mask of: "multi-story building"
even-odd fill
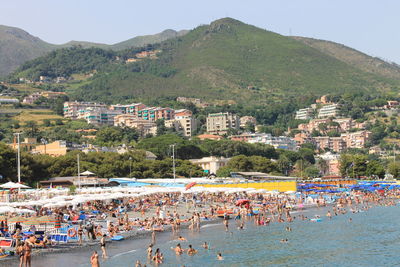
[[[47,144],[39,145],[34,148],[31,152],[33,154],[45,154],[53,156],[62,156],[66,154],[71,148],[70,147],[66,141],[54,141],[54,142]]]
[[[65,102],[64,105],[64,117],[73,119],[77,119],[79,114],[79,111],[88,108],[107,108],[107,105],[99,103],[84,102],[80,102],[74,101],[76,102]]]
[[[328,149],[332,151],[338,152],[342,152],[345,148],[346,150],[346,142],[340,137],[336,137],[322,136],[320,137],[315,137],[313,138],[317,146],[317,148],[324,149]]]
[[[364,148],[367,141],[370,139],[371,133],[370,131],[359,131],[357,132],[347,133],[341,134],[341,137],[346,144],[347,148]]]
[[[193,116],[192,115],[192,111],[185,109],[178,109],[180,110],[175,110],[175,119],[179,119],[189,117]]]
[[[322,107],[319,111],[318,116],[318,118],[322,118],[337,117],[339,116],[340,108],[341,107],[337,104],[329,104],[331,105],[326,105]]]
[[[137,115],[139,119],[141,119],[151,121],[155,121],[159,119],[170,120],[175,118],[175,112],[174,110],[170,108],[152,107],[146,107],[145,109],[139,110]]]
[[[306,132],[301,132],[296,134],[295,134],[294,138],[293,138],[296,142],[298,146],[300,146],[305,143],[310,143],[314,144],[315,143],[313,138],[312,138],[310,133]]]
[[[231,136],[230,139],[234,141],[241,141],[251,143],[261,143],[270,145],[275,147],[276,148],[291,150],[293,150],[293,151],[297,149],[297,142],[292,138],[284,136],[275,137],[270,134],[262,133],[246,133],[244,134]]]
[[[238,116],[227,112],[228,113],[217,113],[209,114],[207,118],[206,126],[207,128],[207,132],[213,134],[225,134],[230,129],[234,129],[238,130],[240,126],[240,121]]]
[[[279,136],[277,137],[270,134],[257,134],[259,135],[255,135],[255,137],[248,140],[247,142],[250,143],[261,143],[265,144],[270,145],[277,149],[282,149],[295,151],[297,149],[297,145],[296,141],[292,138],[285,136]]]
[[[133,104],[121,105],[122,104],[111,105],[110,108],[112,110],[119,110],[124,114],[130,114],[137,115],[139,110],[145,109],[146,107],[147,106],[141,103],[131,103]]]
[[[114,125],[117,126],[136,128],[141,137],[143,137],[147,135],[147,134],[151,134],[155,135],[157,127],[155,122],[146,120],[138,119],[136,115],[128,114],[122,114],[114,117]]]
[[[193,133],[197,126],[196,124],[196,120],[194,118],[190,117],[179,117],[179,120],[178,118],[171,120],[166,120],[165,122],[165,126],[170,128],[174,128],[177,132],[179,132],[183,134],[183,136],[192,136]]]
[[[245,128],[247,124],[250,124],[255,126],[257,123],[256,118],[252,116],[244,116],[240,118],[240,126],[241,128]]]
[[[298,120],[305,120],[312,119],[313,117],[313,111],[315,111],[311,108],[302,108],[304,109],[299,109],[296,113],[295,119]]]
[[[22,102],[24,104],[29,104],[31,105],[40,98],[43,96],[38,92],[36,92],[30,95],[25,97]]]
[[[96,108],[88,107],[90,108],[83,109],[79,111],[77,119],[85,119],[89,124],[98,125],[114,125],[114,117],[123,113],[119,110],[110,110],[106,108]]]

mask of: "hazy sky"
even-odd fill
[[[32,34],[48,42],[60,44],[73,40],[97,42],[112,44],[139,35],[153,34],[169,28],[177,30],[186,29],[191,29],[201,24],[208,24],[212,21],[224,17],[231,17],[253,25],[285,35],[289,34],[317,38],[339,42],[362,51],[373,56],[377,56],[400,64],[400,35],[397,30],[400,25],[400,0],[244,0],[159,0],[147,1],[125,0],[0,0],[0,24],[22,28]]]

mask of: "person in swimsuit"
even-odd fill
[[[82,225],[79,225],[78,231],[78,235],[79,245],[82,245],[83,237],[83,230]]]
[[[207,243],[208,242],[204,242],[202,246],[204,249],[209,249],[209,247]]]
[[[19,255],[20,261],[19,267],[22,267],[24,265],[25,261],[24,244],[24,242],[20,242],[17,247],[16,250],[16,254]]]
[[[176,254],[177,255],[181,255],[184,251],[181,247],[180,243],[178,243],[174,250]]]
[[[31,267],[31,257],[32,249],[32,245],[29,240],[27,240],[24,245],[24,252],[25,266],[28,267],[28,266]]]
[[[147,252],[147,256],[150,260],[152,257],[152,250],[153,244],[151,244],[148,246]]]
[[[106,243],[105,239],[106,235],[104,234],[101,239],[100,242],[100,244],[102,252],[102,258],[104,259],[108,258],[106,251]]]
[[[95,251],[92,255],[90,260],[91,264],[92,267],[100,267],[98,256],[97,251]]]
[[[193,247],[192,249],[192,245],[189,245],[189,247],[187,251],[187,254],[190,256],[192,256],[197,253],[197,249],[196,251]]]
[[[222,254],[220,253],[217,254],[217,259],[219,260],[223,260]]]

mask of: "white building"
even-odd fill
[[[193,164],[199,166],[209,174],[216,174],[217,170],[222,167],[227,165],[227,164],[230,159],[231,158],[218,157],[213,156],[209,157],[204,157],[200,159],[190,159],[189,161]]]
[[[261,143],[273,146],[276,149],[283,149],[295,151],[297,148],[297,142],[292,138],[285,136],[281,136],[277,137],[273,136],[270,134],[255,134],[253,137],[248,139],[247,142],[250,143]]]
[[[305,120],[312,119],[313,117],[313,109],[311,108],[302,108],[304,109],[299,109],[296,113],[295,119],[298,120]]]
[[[114,117],[123,113],[119,110],[110,110],[106,108],[98,108],[88,107],[90,108],[83,109],[79,111],[77,119],[85,119],[89,124],[98,125],[114,125]]]
[[[338,117],[339,115],[340,108],[338,104],[333,104],[329,105],[326,105],[322,107],[319,111],[318,116],[318,118],[325,118],[334,117]]]
[[[64,117],[73,119],[77,119],[79,114],[80,110],[83,110],[87,108],[107,108],[107,105],[98,103],[85,102],[81,102],[75,101],[73,102],[65,102],[64,105]]]

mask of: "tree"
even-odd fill
[[[304,174],[306,177],[313,178],[318,177],[320,173],[318,168],[315,166],[313,165],[308,167],[304,169]]]
[[[383,178],[385,174],[385,170],[381,163],[379,161],[375,160],[372,160],[367,163],[366,174],[368,177],[377,176],[380,178]]]
[[[167,129],[165,125],[164,119],[158,119],[156,122],[157,129],[156,134],[158,136],[164,135],[167,131]]]
[[[39,132],[39,130],[36,122],[34,121],[27,121],[25,125],[26,130],[25,133],[26,133],[28,137],[37,137]]]
[[[247,132],[254,133],[255,131],[255,126],[252,122],[248,121],[247,121],[245,125],[244,130]]]
[[[43,121],[43,125],[44,127],[48,127],[52,126],[51,121],[48,119],[44,119]]]
[[[366,155],[360,154],[342,154],[340,160],[340,171],[342,176],[344,176],[348,177],[355,176],[352,178],[358,178],[358,177],[366,175],[367,162],[368,158]]]
[[[323,175],[326,175],[327,174],[329,170],[329,166],[326,160],[325,160],[321,158],[319,160],[318,158],[317,165]]]
[[[227,165],[230,168],[236,171],[252,171],[253,169],[253,164],[251,160],[247,156],[243,155],[237,155],[239,156],[232,157],[229,161]]]
[[[387,168],[387,172],[393,175],[394,178],[396,178],[400,177],[400,162],[396,161],[397,162],[391,162],[389,163]]]
[[[233,173],[233,169],[231,169],[231,168],[227,166],[222,166],[224,167],[219,168],[216,173],[217,177],[230,177],[231,173],[232,171]]]

